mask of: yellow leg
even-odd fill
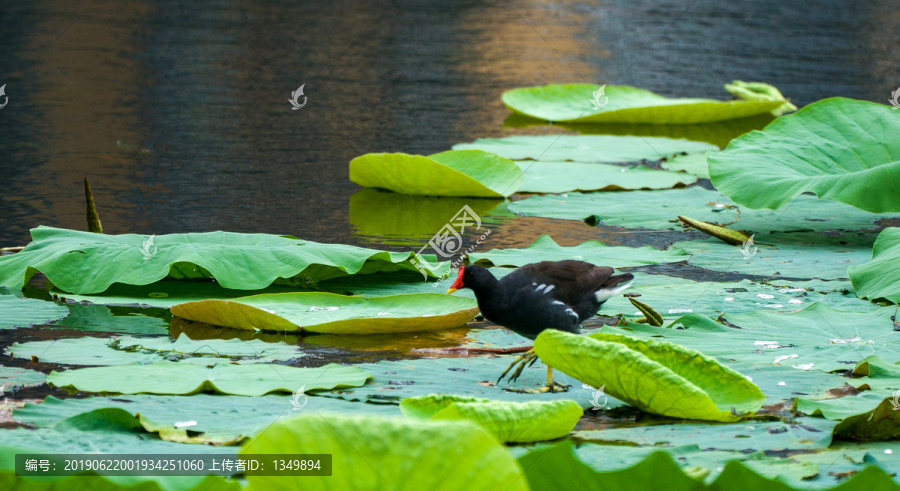
[[[504,389],[508,391],[519,393],[535,393],[558,392],[566,392],[570,386],[565,385],[558,383],[553,380],[553,367],[547,366],[547,385],[537,389]],[[532,350],[518,357],[504,372],[498,380],[498,383],[515,365],[519,365],[510,377],[509,381],[514,382],[519,376],[526,366],[533,365],[538,358],[536,354]]]

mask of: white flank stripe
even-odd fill
[[[544,292],[544,294],[547,294],[555,288],[555,285],[549,285]]]

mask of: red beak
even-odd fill
[[[464,267],[460,267],[458,275],[455,281],[447,291],[447,294],[451,294],[464,286],[462,280],[464,272]]]

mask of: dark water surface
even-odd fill
[[[399,223],[406,229],[390,242],[421,246],[445,216],[426,216],[431,199],[398,207],[386,206],[384,196],[357,195],[361,188],[348,181],[348,161],[366,152],[435,153],[477,138],[548,130],[502,128],[508,113],[499,100],[505,89],[556,82],[589,82],[636,85],[670,96],[728,97],[720,86],[734,79],[767,81],[799,105],[835,95],[884,102],[900,83],[900,21],[894,1],[750,2],[676,1],[546,2],[373,2],[109,1],[3,1],[0,37],[0,84],[5,84],[10,103],[0,111],[0,246],[23,245],[32,226],[85,227],[81,179],[89,175],[106,232],[168,233],[217,230],[292,234],[315,241],[372,244]],[[545,231],[576,242],[599,232],[576,223],[501,219],[490,246],[523,246]],[[290,110],[289,95],[303,83],[308,102],[301,110]],[[395,217],[398,208],[416,212]]]

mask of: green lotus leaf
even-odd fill
[[[450,296],[434,293],[374,297],[350,296],[327,293],[305,292],[257,295],[230,300],[205,300],[176,305],[171,308],[173,315],[194,321],[240,329],[287,331],[303,330],[322,333],[361,334],[427,331],[452,328],[464,325],[478,313],[477,303],[470,298]]]
[[[900,211],[900,141],[895,137],[900,131],[900,114],[885,105],[842,98],[831,98],[806,106],[795,114],[779,118],[761,131],[753,131],[732,141],[725,150],[710,155],[708,159],[709,171],[713,185],[736,202],[751,208],[777,209],[798,195],[809,192],[872,212]]]
[[[542,235],[526,248],[520,249],[496,249],[481,253],[473,253],[469,255],[470,261],[478,264],[495,266],[518,267],[535,262],[574,259],[617,268],[684,261],[690,258],[679,249],[661,251],[651,246],[638,247],[616,246],[608,246],[598,241],[587,241],[572,247],[559,246],[549,235]]]
[[[702,178],[710,179],[707,162],[707,157],[712,151],[704,153],[699,153],[683,155],[679,155],[667,160],[659,165],[662,169],[687,173]]]
[[[331,364],[317,368],[300,368],[274,364],[235,365],[221,364],[210,366],[174,363],[155,363],[144,365],[126,365],[65,370],[61,372],[54,371],[46,378],[50,385],[73,391],[131,394],[145,393],[158,394],[194,394],[200,392],[211,392],[254,397],[277,391],[294,392],[303,386],[306,391],[363,386],[372,375],[356,367]]]
[[[556,135],[524,135],[501,138],[480,138],[471,143],[464,143],[453,145],[454,150],[481,150],[514,160],[532,160],[552,162],[571,161],[586,163],[602,163],[635,162],[643,160],[658,160],[684,153],[700,153],[719,148],[708,143],[661,137],[648,137],[597,135]]]
[[[761,129],[774,120],[775,116],[769,113],[744,118],[717,122],[685,125],[687,124],[664,125],[658,124],[633,124],[620,121],[615,123],[554,123],[517,114],[510,114],[503,123],[503,128],[523,128],[539,126],[555,127],[564,129],[585,135],[591,134],[629,136],[662,137],[707,142],[723,149],[733,139],[749,131]]]
[[[531,193],[561,193],[575,191],[604,191],[646,189],[666,189],[690,185],[697,181],[696,177],[681,173],[650,169],[641,165],[625,166],[597,163],[569,162],[515,161],[523,171],[524,181],[518,192]]]
[[[3,366],[0,366],[0,393],[0,397],[4,397],[2,391],[7,391],[11,388],[16,387],[30,387],[44,384],[47,376],[43,373],[23,368]]]
[[[181,333],[174,342],[167,337],[139,338],[125,336],[109,339],[90,337],[72,338],[14,343],[7,349],[8,354],[17,358],[38,359],[42,362],[87,366],[101,366],[158,363],[167,361],[174,362],[207,364],[219,362],[246,363],[267,363],[275,361],[285,361],[306,356],[296,346],[283,342],[271,343],[258,340],[218,339],[193,340]]]
[[[721,193],[695,186],[689,188],[652,191],[633,191],[625,193],[573,193],[558,196],[554,195],[535,196],[508,203],[507,210],[520,215],[583,221],[591,225],[621,226],[627,228],[647,228],[657,230],[681,230],[681,224],[676,220],[679,215],[710,223],[721,224],[738,221],[728,227],[758,233],[769,231],[795,231],[810,230],[817,231],[873,228],[875,220],[899,217],[897,213],[878,214],[867,212],[839,202],[818,199],[813,196],[799,196],[793,200],[790,207],[779,211],[742,209],[739,217],[731,200]]]
[[[596,333],[589,336],[581,336],[554,330],[545,330],[535,341],[534,350],[546,364],[594,387],[605,387],[606,393],[647,412],[678,418],[729,422],[738,421],[742,416],[755,413],[762,405],[765,397],[758,387],[741,374],[712,358],[694,350],[669,342],[639,339],[617,334]]]
[[[900,436],[900,410],[896,409],[900,404],[888,391],[865,391],[855,396],[851,395],[835,399],[815,400],[804,398],[796,398],[794,410],[813,416],[819,416],[832,420],[840,420],[833,430],[833,434],[836,439],[858,441],[897,440]]]
[[[862,298],[875,299],[884,298],[896,303],[900,302],[900,228],[893,227],[883,230],[874,243],[871,261],[864,264],[852,265],[848,270],[848,274],[858,295]]]
[[[9,329],[19,327],[27,327],[36,324],[46,324],[66,317],[70,313],[68,308],[51,302],[40,300],[0,294],[0,329]]]
[[[196,430],[192,427],[180,427],[173,424],[164,424],[152,421],[139,413],[134,414],[124,409],[112,407],[93,410],[73,416],[59,423],[60,426],[76,426],[94,428],[104,428],[112,425],[117,421],[121,421],[136,430],[142,430],[152,434],[156,434],[161,440],[180,443],[210,445],[237,445],[250,436],[230,433],[220,434],[208,433]]]
[[[668,98],[644,89],[627,86],[583,84],[551,84],[543,86],[514,89],[502,94],[502,101],[514,113],[547,121],[579,123],[613,123],[690,124],[711,122],[742,118],[772,112],[785,103],[785,98],[770,97],[763,100],[746,100],[724,101],[695,98]]]
[[[349,175],[351,181],[362,186],[386,189],[402,194],[432,196],[451,196],[501,198],[513,194],[520,186],[522,179],[522,171],[509,160],[487,152],[476,150],[459,151],[455,150],[426,156],[404,154],[372,153],[355,158],[350,162]]]
[[[421,421],[395,418],[363,417],[354,418],[326,413],[314,413],[278,421],[243,446],[241,454],[332,454],[332,474],[328,476],[305,476],[300,479],[294,476],[247,476],[247,491],[279,489],[327,490],[346,489],[398,491],[436,489],[451,489],[524,491],[529,489],[520,467],[507,450],[485,431],[473,423],[461,421]]]
[[[222,287],[240,290],[264,289],[278,279],[312,282],[348,275],[401,270],[417,271],[411,260],[415,253],[394,253],[339,244],[323,244],[284,236],[219,232],[143,236],[135,234],[109,235],[45,227],[39,227],[31,230],[33,241],[21,253],[0,257],[0,285],[20,289],[37,271],[45,274],[52,284],[64,291],[83,294],[102,292],[114,283],[145,285],[167,278],[214,278]],[[423,265],[429,276],[437,278],[449,270],[449,263],[436,266]]]
[[[875,234],[864,233],[828,235],[807,232],[789,233],[778,232],[769,234],[756,234],[752,245],[748,242],[746,246],[733,246],[714,238],[677,242],[670,246],[692,255],[689,264],[706,269],[764,276],[777,276],[799,278],[816,278],[824,280],[846,279],[848,267],[865,263],[869,256],[869,251]]]
[[[444,420],[464,420],[476,423],[502,442],[525,443],[557,439],[565,436],[573,429],[583,414],[583,410],[577,402],[569,400],[516,402],[496,401],[485,399],[442,394],[431,395],[404,399],[399,406],[405,416],[421,419]]]

